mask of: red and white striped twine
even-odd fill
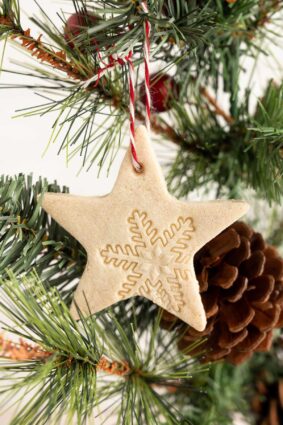
[[[146,19],[144,24],[145,28],[144,54],[145,79],[145,84],[146,106],[146,118],[145,116],[147,130],[150,134],[150,126],[151,106],[150,83],[149,62],[150,64],[150,43],[151,25],[148,19]],[[145,0],[141,5],[143,9],[146,14],[148,13],[148,8],[147,3]]]
[[[129,64],[129,76],[130,98],[130,104],[129,108],[130,114],[131,150],[132,156],[132,160],[134,168],[137,172],[141,172],[143,168],[142,164],[139,162],[136,149],[135,142],[135,82],[134,80],[135,76],[133,64],[130,57]],[[145,120],[146,122],[146,128],[150,134],[151,99],[150,90],[150,75],[149,71],[150,55],[150,41],[151,25],[148,19],[145,19],[145,25],[144,23],[145,30],[144,53],[145,79],[146,110]],[[143,1],[141,4],[142,9],[147,15],[148,11],[147,2]]]
[[[128,61],[129,67],[129,95],[130,101],[129,105],[130,123],[130,139],[132,159],[133,166],[136,171],[139,172],[142,170],[142,166],[138,159],[135,142],[135,74],[134,67],[131,57]]]
[[[132,60],[133,52],[131,51],[122,58],[115,58],[111,55],[109,58],[109,63],[107,64],[102,60],[102,56],[98,49],[98,56],[104,66],[103,68],[99,68],[98,73],[82,84],[85,89],[91,84],[94,83],[98,84],[101,77],[107,72],[118,65],[124,65],[128,62],[129,74],[129,96],[130,100],[129,104],[130,124],[130,140],[132,161],[135,171],[140,172],[142,171],[143,167],[138,158],[135,141],[135,74],[133,62]],[[145,79],[146,109],[145,121],[148,132],[150,132],[151,100],[150,89],[150,75],[149,71],[150,55],[150,41],[151,25],[148,19],[145,19],[144,26],[145,30],[144,53]],[[144,13],[148,13],[147,1],[144,1],[140,3]]]

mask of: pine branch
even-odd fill
[[[21,337],[18,343],[8,339],[0,335],[0,348],[1,346],[0,358],[8,360],[25,362],[35,360],[46,361],[52,357],[56,353],[52,352],[49,352],[43,349],[38,345],[33,345],[24,341]],[[129,365],[125,362],[110,361],[105,357],[102,356],[99,360],[96,366],[96,371],[104,372],[112,375],[123,376],[128,375],[130,372]],[[70,367],[74,360],[71,356],[68,360]]]
[[[246,100],[241,106],[238,119],[233,121],[228,128],[223,127],[217,119],[214,112],[206,108],[197,100],[194,115],[189,114],[183,106],[176,104],[176,118],[179,124],[179,131],[187,136],[188,152],[185,144],[179,153],[172,168],[168,179],[171,190],[181,196],[185,196],[195,188],[206,187],[213,181],[217,183],[218,195],[224,195],[234,197],[240,196],[245,188],[253,188],[258,195],[270,202],[280,202],[283,192],[282,134],[282,97],[283,85],[276,87],[272,82],[267,88],[262,100],[258,101],[257,112],[252,116],[250,115],[248,93]],[[266,164],[266,158],[268,158],[268,168]],[[192,167],[188,168],[188,161]]]
[[[272,80],[268,86],[262,99],[258,102],[258,106],[252,122],[253,125],[248,130],[249,144],[247,153],[250,154],[250,150],[257,156],[256,161],[256,172],[251,173],[251,183],[253,187],[258,187],[263,195],[267,194],[268,200],[273,200],[280,202],[283,191],[283,163],[282,159],[283,145],[283,113],[282,109],[283,105],[283,83],[278,87]],[[268,158],[268,170],[266,166],[266,158]]]
[[[7,280],[1,280],[3,291],[1,295],[0,308],[11,324],[5,326],[6,330],[29,341],[38,346],[21,343],[15,346],[9,342],[3,351],[9,359],[3,359],[0,366],[1,372],[7,379],[7,385],[1,389],[3,401],[23,390],[30,398],[21,408],[10,424],[25,423],[44,424],[51,419],[58,423],[65,412],[69,421],[76,417],[79,424],[84,424],[94,413],[96,406],[102,407],[105,399],[111,404],[112,399],[117,422],[130,425],[137,425],[141,423],[150,425],[164,421],[169,425],[176,425],[182,423],[183,417],[181,411],[174,408],[158,390],[161,387],[174,386],[178,388],[186,388],[192,377],[206,370],[200,364],[198,359],[183,355],[176,348],[179,334],[160,330],[160,312],[154,319],[142,335],[138,337],[135,326],[135,317],[128,321],[127,325],[120,323],[111,309],[94,317],[84,318],[80,315],[80,322],[74,322],[66,306],[56,290],[47,291],[35,273],[19,280],[9,271]],[[111,373],[111,386],[105,376]],[[9,377],[16,374],[18,379],[9,381]],[[38,354],[44,350],[43,359]],[[24,351],[18,356],[18,348]],[[146,346],[142,345],[143,341],[147,341]],[[34,388],[36,392],[31,393]]]
[[[12,32],[15,31],[19,28],[20,24],[20,9],[18,0],[3,0],[0,4],[0,40],[3,35],[10,33],[14,33]]]
[[[84,250],[73,237],[72,237],[41,209],[39,197],[46,191],[53,192],[68,192],[67,188],[60,188],[56,183],[50,184],[45,180],[40,179],[33,183],[31,175],[25,178],[22,174],[13,178],[1,176],[0,181],[0,277],[5,278],[7,268],[11,269],[19,276],[30,272],[34,268],[41,277],[51,286],[57,286],[62,292],[63,296],[69,299],[84,268],[86,261],[86,255]]]
[[[93,77],[93,74],[88,74],[86,69],[85,71],[79,68],[77,64],[71,61],[67,61],[66,52],[63,50],[56,52],[44,45],[41,40],[41,36],[37,39],[35,39],[31,36],[30,29],[26,30],[19,30],[15,29],[10,37],[15,40],[19,40],[24,48],[30,52],[32,56],[43,62],[50,64],[53,68],[63,72],[73,79],[83,82]],[[153,114],[151,120],[152,128],[156,133],[164,136],[176,144],[180,144],[180,138],[173,128],[173,127],[166,123],[159,124],[157,116]],[[104,96],[106,101],[110,101],[114,107],[119,108],[121,102],[107,94],[100,85],[95,85],[88,87],[88,92],[94,89],[99,91],[100,95]],[[145,118],[141,110],[136,110],[137,118],[142,122],[144,122]],[[219,113],[220,107],[216,108],[216,113]],[[127,109],[126,105],[124,105],[123,110]],[[7,18],[3,18],[3,22],[6,21]]]
[[[54,27],[50,28],[47,24],[36,21],[41,29],[48,34],[51,39],[63,48],[58,52],[54,51],[47,45],[42,43],[41,38],[35,40],[30,35],[30,31],[15,26],[14,34],[9,35],[13,38],[18,38],[34,57],[49,64],[54,68],[66,72],[68,76],[80,81],[84,81],[92,76],[93,69],[97,69],[96,59],[93,55],[89,41],[91,31],[87,34],[81,34],[78,38],[75,49],[69,49],[60,33]],[[107,21],[101,23],[101,28],[94,28],[96,42],[102,52],[104,52],[104,44],[107,43],[107,55],[115,53],[119,48],[127,49],[127,40],[131,40],[132,32],[136,32],[137,45],[136,49],[142,46],[143,38],[143,23],[144,15],[141,9],[130,1],[124,3],[124,10],[119,2],[110,2],[107,11]],[[174,37],[176,41],[190,36],[190,45],[193,41],[192,31],[199,35],[200,41],[214,24],[206,9],[198,11],[191,7],[178,8],[177,20],[173,23],[160,17],[156,22],[156,14],[160,14],[163,6],[162,2],[150,5],[150,20],[152,13],[152,25],[158,29],[157,33],[153,32],[155,39],[160,43],[161,31],[163,37]],[[125,86],[123,85],[119,91],[108,82],[106,86],[104,82],[94,86],[97,92],[96,101],[92,97],[93,106],[85,123],[78,134],[84,134],[84,139],[81,146],[85,150],[84,163],[87,159],[87,146],[97,139],[98,134],[94,134],[92,121],[99,111],[98,102],[106,104],[120,110],[120,114],[123,118],[119,125],[114,126],[121,128],[127,117],[128,103],[124,98]],[[106,136],[101,145],[106,155],[98,156],[101,149],[95,150],[91,156],[89,162],[99,161],[103,165],[106,156],[113,143],[111,134],[109,141]],[[180,137],[169,124],[161,125],[157,123],[157,116],[153,120],[153,127],[167,136],[173,137],[174,141],[179,143]],[[70,137],[70,126],[60,150],[67,148],[64,141],[69,140],[71,145],[78,140],[77,133]],[[100,15],[102,19],[106,17],[105,13],[104,2],[98,2],[93,13]],[[72,96],[63,103],[69,108],[75,107],[78,103],[77,96]],[[126,25],[126,20],[130,20],[130,25],[134,27],[133,31],[121,32],[121,27]],[[75,10],[85,10],[84,2],[74,1]],[[69,122],[68,112],[65,107],[61,114],[66,111],[68,118],[62,122]],[[115,44],[111,43],[111,36],[115,33]],[[142,117],[142,106],[137,112],[138,116]],[[55,103],[53,107],[47,106],[47,110],[54,110]],[[74,152],[81,152],[81,148],[77,147]],[[119,46],[118,37],[123,41]],[[78,70],[78,64],[84,64]],[[124,71],[118,78],[123,78]],[[114,18],[109,20],[111,13]],[[86,92],[85,99],[90,95]],[[112,46],[109,51],[109,45]]]
[[[11,38],[20,40],[23,47],[27,49],[31,54],[42,62],[46,62],[56,69],[62,71],[75,80],[83,82],[94,76],[92,75],[88,75],[78,68],[76,64],[66,60],[66,54],[63,50],[56,52],[44,46],[41,40],[41,35],[37,40],[31,37],[30,30],[22,30],[19,32],[14,32]],[[151,123],[152,129],[155,133],[164,137],[179,146],[186,143],[185,142],[184,136],[175,131],[171,125],[158,117],[158,114],[151,114]],[[115,108],[122,108],[122,112],[126,113],[128,106],[116,98],[114,98],[109,94],[99,85],[94,85],[92,88],[91,86],[86,90],[90,93],[94,90],[99,92],[99,95],[103,96],[104,100]],[[211,105],[216,115],[222,116],[229,125],[233,122],[233,118],[227,114],[210,94],[206,88],[200,86],[200,92]],[[143,122],[146,120],[141,105],[137,105],[136,114],[137,119]],[[190,151],[194,150],[192,146],[188,149]],[[67,132],[66,137],[70,134]]]
[[[12,40],[19,40],[22,46],[30,52],[32,56],[42,62],[50,65],[54,68],[67,74],[67,76],[72,78],[76,80],[86,80],[87,76],[86,71],[82,69],[79,65],[67,60],[66,53],[62,50],[57,52],[47,47],[42,43],[41,38],[43,36],[39,36],[36,40],[31,35],[30,29],[27,30],[13,31]]]
[[[250,423],[251,418],[250,407],[248,402],[249,392],[248,381],[246,377],[249,373],[249,364],[235,367],[224,362],[212,364],[210,368],[209,377],[205,377],[201,376],[197,377],[197,384],[200,385],[203,381],[203,394],[200,396],[192,390],[190,395],[194,408],[193,412],[188,405],[186,418],[195,425],[231,425],[235,423],[235,413],[241,413],[246,420]],[[177,398],[177,403],[184,403],[181,391]],[[198,419],[195,423],[194,418],[197,413]]]

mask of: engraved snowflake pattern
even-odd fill
[[[180,312],[185,304],[182,290],[182,286],[188,282],[189,276],[188,264],[191,255],[189,242],[194,231],[193,220],[189,217],[186,218],[180,217],[166,229],[162,233],[157,230],[146,212],[134,210],[128,219],[129,230],[131,237],[131,244],[124,245],[118,244],[114,245],[110,244],[100,251],[102,257],[105,264],[114,267],[123,269],[126,273],[126,278],[125,282],[121,283],[121,287],[118,293],[121,299],[127,298],[137,295],[141,295],[149,298],[164,308],[173,312]]]

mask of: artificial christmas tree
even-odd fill
[[[249,71],[243,60],[248,58],[255,70],[262,55],[267,53],[264,43],[279,32],[274,28],[282,18],[282,1],[236,0],[157,0],[153,1],[111,0],[72,0],[70,10],[58,12],[56,23],[46,14],[35,14],[26,27],[22,18],[23,2],[16,0],[0,0],[0,37],[6,44],[9,40],[34,61],[23,65],[25,71],[11,70],[20,77],[32,66],[33,83],[25,86],[43,92],[43,103],[28,110],[27,115],[57,113],[49,143],[61,142],[59,152],[90,170],[92,166],[110,170],[122,143],[129,149],[113,192],[105,197],[78,198],[65,193],[69,191],[43,179],[36,181],[20,174],[14,177],[3,176],[0,181],[0,309],[9,320],[6,329],[20,338],[15,341],[8,335],[1,335],[1,374],[2,413],[10,397],[26,395],[25,402],[18,410],[10,424],[80,423],[113,423],[124,425],[184,424],[203,425],[233,425],[236,413],[248,414],[251,422],[256,418],[249,395],[255,391],[253,383],[259,351],[272,348],[273,329],[282,327],[282,257],[260,234],[262,223],[270,219],[254,206],[256,198],[276,209],[282,198],[282,160],[283,84],[267,80],[264,92],[257,96],[255,89],[259,82],[250,75],[245,84],[243,76]],[[167,165],[167,184],[173,195],[183,197],[200,188],[203,203],[175,199],[169,194],[151,148],[150,133],[176,154]],[[247,224],[233,223],[247,211],[247,203],[238,199],[249,199],[255,231]],[[280,245],[281,220],[273,219],[270,237]],[[175,314],[173,320],[158,305]],[[273,398],[278,408],[281,391]],[[138,124],[146,124],[146,129],[138,130]],[[223,363],[207,364],[207,359]]]

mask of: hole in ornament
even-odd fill
[[[144,165],[141,163],[139,163],[139,167],[133,167],[135,172],[138,174],[142,174],[144,171]]]

